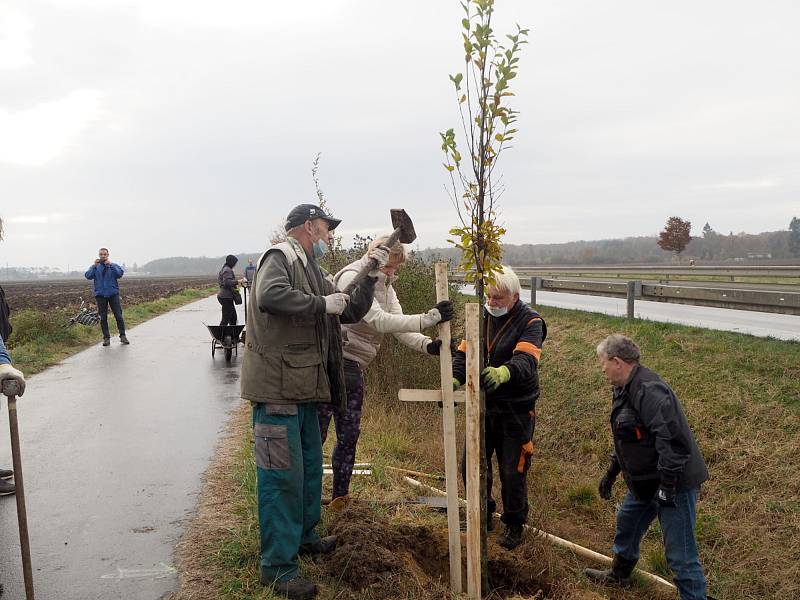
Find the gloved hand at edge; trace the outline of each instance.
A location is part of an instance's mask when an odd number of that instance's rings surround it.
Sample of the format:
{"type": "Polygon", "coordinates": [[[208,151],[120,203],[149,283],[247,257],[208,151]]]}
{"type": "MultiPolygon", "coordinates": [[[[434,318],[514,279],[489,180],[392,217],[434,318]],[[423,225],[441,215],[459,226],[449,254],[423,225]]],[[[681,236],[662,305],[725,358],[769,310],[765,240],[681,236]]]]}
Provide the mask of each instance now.
{"type": "Polygon", "coordinates": [[[434,308],[438,310],[441,316],[441,322],[446,322],[451,320],[454,316],[455,312],[455,308],[453,302],[450,300],[444,300],[437,303],[434,308]]]}
{"type": "Polygon", "coordinates": [[[486,367],[481,373],[481,380],[484,387],[487,391],[494,391],[501,385],[509,381],[511,377],[510,369],[505,365],[498,367],[486,367]]]}
{"type": "Polygon", "coordinates": [[[0,392],[2,387],[2,381],[7,380],[16,381],[18,390],[16,395],[21,396],[24,394],[26,383],[23,373],[9,364],[0,364],[0,392]]]}

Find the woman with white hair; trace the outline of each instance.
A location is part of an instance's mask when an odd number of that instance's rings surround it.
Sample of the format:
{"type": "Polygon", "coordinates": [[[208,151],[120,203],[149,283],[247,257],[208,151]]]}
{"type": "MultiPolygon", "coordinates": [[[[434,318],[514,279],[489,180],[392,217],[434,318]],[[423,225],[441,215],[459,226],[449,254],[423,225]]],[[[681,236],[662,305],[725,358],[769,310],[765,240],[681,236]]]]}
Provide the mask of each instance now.
{"type": "MultiPolygon", "coordinates": [[[[448,321],[453,317],[454,308],[451,301],[442,301],[425,313],[405,316],[392,284],[396,279],[396,273],[407,257],[405,248],[398,242],[389,249],[389,262],[379,271],[372,307],[359,323],[342,325],[343,351],[347,396],[347,405],[343,410],[330,404],[318,404],[318,413],[322,442],[325,443],[331,418],[334,419],[337,440],[332,453],[333,487],[333,498],[347,497],[354,464],[357,443],[360,433],[360,425],[364,395],[363,371],[375,357],[380,347],[384,334],[391,333],[403,344],[415,350],[438,356],[441,346],[441,340],[434,340],[420,332],[441,322],[448,321]]],[[[339,290],[344,290],[369,259],[367,255],[345,267],[335,275],[335,281],[339,290]]],[[[383,235],[370,242],[369,250],[386,245],[390,236],[383,235]]]]}
{"type": "MultiPolygon", "coordinates": [[[[521,544],[523,528],[528,516],[527,477],[533,451],[532,437],[535,425],[535,403],[539,396],[538,365],[547,331],[546,325],[540,314],[519,299],[520,289],[519,279],[510,267],[503,265],[502,272],[496,274],[494,283],[487,288],[484,310],[484,349],[487,365],[481,373],[481,383],[486,392],[485,442],[487,462],[487,492],[488,514],[492,515],[496,507],[492,494],[492,477],[491,458],[496,454],[499,472],[503,513],[501,519],[506,526],[505,532],[498,543],[510,550],[521,544]]],[[[466,379],[466,342],[462,342],[453,360],[454,388],[463,385],[466,379]]],[[[465,466],[462,460],[462,475],[466,481],[465,466]]]]}

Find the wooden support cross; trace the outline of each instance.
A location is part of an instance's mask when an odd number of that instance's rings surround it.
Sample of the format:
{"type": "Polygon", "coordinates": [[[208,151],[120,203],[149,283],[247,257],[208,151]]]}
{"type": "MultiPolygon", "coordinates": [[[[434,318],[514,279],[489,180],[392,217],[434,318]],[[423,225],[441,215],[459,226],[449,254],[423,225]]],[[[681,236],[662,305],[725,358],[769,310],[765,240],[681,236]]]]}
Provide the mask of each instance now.
{"type": "MultiPolygon", "coordinates": [[[[479,396],[479,305],[472,303],[467,305],[467,374],[466,391],[452,391],[452,357],[450,348],[451,334],[449,322],[439,324],[441,390],[400,389],[398,394],[399,400],[409,402],[442,402],[449,545],[450,582],[453,593],[462,593],[461,558],[461,547],[455,430],[455,402],[467,402],[467,476],[468,480],[467,539],[467,569],[468,597],[472,600],[480,599],[481,591],[480,528],[480,502],[471,499],[470,493],[479,495],[480,465],[479,420],[480,403],[479,396]]],[[[447,263],[437,263],[435,267],[437,295],[437,301],[447,300],[449,296],[448,288],[447,263]]]]}

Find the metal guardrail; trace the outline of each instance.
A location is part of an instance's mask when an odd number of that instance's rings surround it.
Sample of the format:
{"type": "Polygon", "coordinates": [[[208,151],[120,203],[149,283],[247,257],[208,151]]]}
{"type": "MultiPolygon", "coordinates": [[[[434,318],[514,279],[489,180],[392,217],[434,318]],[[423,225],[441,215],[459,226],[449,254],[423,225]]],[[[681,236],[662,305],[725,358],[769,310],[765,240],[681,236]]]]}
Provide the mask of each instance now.
{"type": "MultiPolygon", "coordinates": [[[[570,279],[551,279],[535,276],[520,278],[523,287],[531,289],[531,304],[536,304],[536,290],[542,290],[600,296],[621,297],[627,298],[628,306],[628,317],[633,319],[635,300],[641,300],[736,309],[787,314],[800,315],[800,292],[773,290],[757,290],[671,285],[648,284],[638,280],[629,280],[625,282],[614,282],[570,279]]],[[[462,281],[463,277],[454,273],[451,277],[451,281],[462,281]]]]}
{"type": "Polygon", "coordinates": [[[694,266],[676,267],[668,266],[567,266],[560,267],[548,266],[535,266],[514,266],[514,270],[519,277],[549,274],[562,274],[574,277],[586,276],[590,277],[598,274],[611,275],[622,278],[631,273],[642,275],[647,274],[655,276],[685,276],[689,275],[715,277],[730,277],[732,282],[734,277],[753,277],[800,278],[800,265],[748,266],[694,266]]]}

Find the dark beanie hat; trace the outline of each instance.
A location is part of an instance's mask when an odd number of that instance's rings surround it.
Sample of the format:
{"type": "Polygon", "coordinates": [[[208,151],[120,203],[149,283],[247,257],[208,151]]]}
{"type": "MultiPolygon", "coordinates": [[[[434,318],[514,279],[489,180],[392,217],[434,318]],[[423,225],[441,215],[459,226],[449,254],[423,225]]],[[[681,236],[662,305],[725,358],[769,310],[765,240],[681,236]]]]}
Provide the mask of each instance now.
{"type": "Polygon", "coordinates": [[[226,259],[225,260],[225,264],[231,268],[233,268],[238,262],[238,258],[234,255],[227,255],[226,259]]]}

